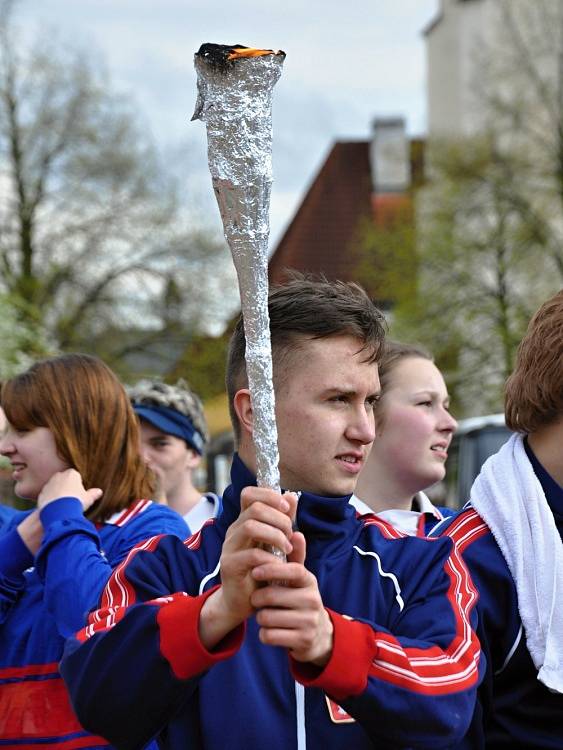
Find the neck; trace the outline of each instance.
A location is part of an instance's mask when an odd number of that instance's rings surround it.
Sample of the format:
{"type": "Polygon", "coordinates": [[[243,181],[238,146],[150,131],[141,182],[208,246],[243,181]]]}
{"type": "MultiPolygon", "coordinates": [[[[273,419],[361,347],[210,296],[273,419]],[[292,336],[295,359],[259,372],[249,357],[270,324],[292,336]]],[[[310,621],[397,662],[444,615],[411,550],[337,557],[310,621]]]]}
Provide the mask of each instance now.
{"type": "Polygon", "coordinates": [[[255,476],[257,473],[256,468],[256,456],[254,446],[251,440],[245,440],[242,437],[236,450],[240,459],[251,473],[255,476]]]}
{"type": "Polygon", "coordinates": [[[390,509],[411,510],[413,497],[417,490],[410,491],[401,486],[394,478],[386,474],[384,468],[378,465],[373,456],[369,456],[368,463],[361,473],[355,492],[356,496],[366,503],[375,513],[390,509]]]}
{"type": "Polygon", "coordinates": [[[372,492],[369,496],[358,496],[376,513],[388,510],[403,510],[408,511],[412,510],[412,504],[414,495],[404,496],[393,498],[386,494],[384,495],[380,495],[376,492],[372,492]]]}
{"type": "Polygon", "coordinates": [[[556,422],[545,426],[535,432],[528,435],[528,442],[538,460],[554,480],[563,488],[563,453],[562,449],[563,441],[563,417],[556,422]]]}
{"type": "Polygon", "coordinates": [[[186,515],[201,499],[201,493],[198,489],[194,487],[190,480],[186,479],[174,488],[170,489],[166,496],[166,504],[172,509],[182,516],[186,515]]]}

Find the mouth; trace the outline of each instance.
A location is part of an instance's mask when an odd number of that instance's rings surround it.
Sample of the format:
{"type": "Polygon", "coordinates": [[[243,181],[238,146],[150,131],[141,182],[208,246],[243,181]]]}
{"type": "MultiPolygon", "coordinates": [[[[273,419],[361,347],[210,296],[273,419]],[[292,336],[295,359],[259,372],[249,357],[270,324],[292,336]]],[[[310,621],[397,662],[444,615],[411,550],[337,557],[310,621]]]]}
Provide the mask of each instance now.
{"type": "Polygon", "coordinates": [[[12,478],[15,482],[19,479],[21,474],[25,468],[25,464],[13,464],[11,465],[12,471],[12,478]]]}
{"type": "Polygon", "coordinates": [[[430,447],[430,450],[436,454],[440,458],[446,459],[448,455],[448,444],[444,443],[438,443],[440,444],[435,444],[430,447]]]}
{"type": "Polygon", "coordinates": [[[337,454],[336,459],[344,470],[352,474],[357,474],[362,467],[364,462],[362,454],[356,453],[337,454]]]}

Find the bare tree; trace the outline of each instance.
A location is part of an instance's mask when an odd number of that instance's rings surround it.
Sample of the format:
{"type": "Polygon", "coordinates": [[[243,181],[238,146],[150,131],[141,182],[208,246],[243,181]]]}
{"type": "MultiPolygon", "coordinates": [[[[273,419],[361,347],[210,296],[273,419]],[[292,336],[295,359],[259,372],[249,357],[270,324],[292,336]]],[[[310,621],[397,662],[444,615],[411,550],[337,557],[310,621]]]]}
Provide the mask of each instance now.
{"type": "Polygon", "coordinates": [[[123,344],[115,334],[111,352],[104,332],[136,327],[149,330],[148,338],[165,333],[172,324],[197,328],[205,318],[213,284],[229,264],[224,242],[208,233],[191,229],[186,210],[180,211],[176,186],[162,167],[138,112],[128,99],[114,93],[100,64],[80,51],[71,51],[44,37],[29,49],[20,44],[13,21],[12,3],[5,0],[0,6],[0,245],[1,288],[13,299],[19,299],[18,314],[29,326],[39,319],[61,348],[101,349],[108,358],[119,357],[124,347],[143,346],[143,336],[123,344]],[[171,286],[175,286],[174,316],[167,307],[171,286]]]}

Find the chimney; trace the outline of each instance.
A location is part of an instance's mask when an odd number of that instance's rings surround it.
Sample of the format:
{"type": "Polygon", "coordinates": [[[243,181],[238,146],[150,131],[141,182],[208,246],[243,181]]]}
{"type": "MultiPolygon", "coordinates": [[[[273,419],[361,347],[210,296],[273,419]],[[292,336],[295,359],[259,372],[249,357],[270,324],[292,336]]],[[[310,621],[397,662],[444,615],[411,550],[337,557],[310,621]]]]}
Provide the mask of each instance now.
{"type": "Polygon", "coordinates": [[[376,118],[373,122],[373,135],[370,147],[370,162],[372,178],[372,193],[403,193],[408,189],[410,182],[410,175],[409,152],[404,117],[390,117],[388,118],[376,118]]]}

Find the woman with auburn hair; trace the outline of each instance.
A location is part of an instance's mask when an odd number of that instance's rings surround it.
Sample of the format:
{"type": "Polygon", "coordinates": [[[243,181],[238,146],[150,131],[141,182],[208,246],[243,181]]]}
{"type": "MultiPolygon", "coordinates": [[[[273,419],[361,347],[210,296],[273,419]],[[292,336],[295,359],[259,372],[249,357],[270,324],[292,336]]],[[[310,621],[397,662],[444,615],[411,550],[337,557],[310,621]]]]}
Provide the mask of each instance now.
{"type": "Polygon", "coordinates": [[[517,352],[515,367],[505,386],[505,422],[516,434],[485,463],[471,490],[470,503],[457,517],[440,525],[433,533],[446,534],[456,541],[479,592],[479,627],[477,633],[488,665],[485,678],[478,691],[478,705],[468,736],[460,747],[496,749],[563,748],[563,500],[563,293],[563,289],[542,305],[531,321],[517,352]]]}
{"type": "Polygon", "coordinates": [[[417,346],[386,340],[383,354],[378,364],[381,394],[375,409],[376,435],[370,454],[361,473],[351,502],[360,514],[374,513],[409,535],[425,536],[439,521],[456,512],[452,509],[435,507],[423,491],[444,477],[448,448],[458,424],[449,411],[449,396],[444,379],[429,353],[417,346]]]}
{"type": "Polygon", "coordinates": [[[82,628],[87,611],[94,607],[112,571],[136,544],[160,533],[171,533],[183,538],[189,533],[183,519],[171,509],[151,501],[154,479],[139,455],[139,426],[124,389],[110,369],[101,360],[87,355],[69,354],[41,361],[2,385],[0,400],[9,425],[0,440],[0,453],[11,461],[16,495],[37,502],[36,510],[17,513],[0,532],[0,734],[3,748],[59,746],[66,749],[106,746],[107,742],[84,731],[74,715],[58,667],[66,637],[82,628]]]}

